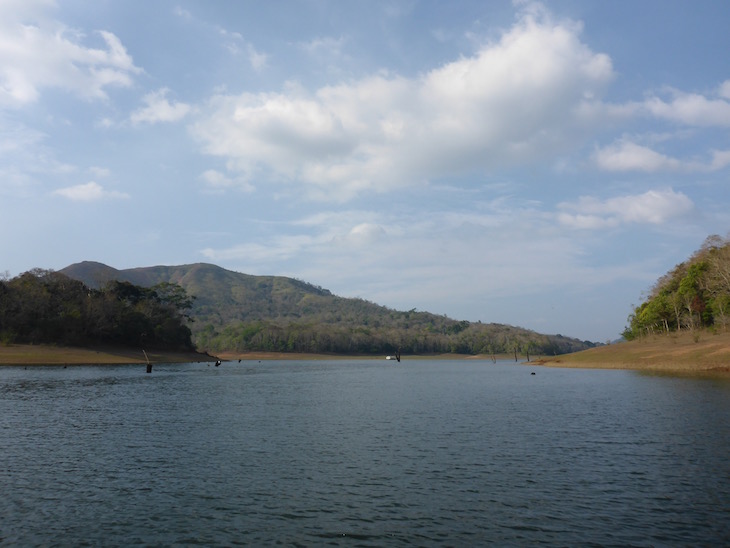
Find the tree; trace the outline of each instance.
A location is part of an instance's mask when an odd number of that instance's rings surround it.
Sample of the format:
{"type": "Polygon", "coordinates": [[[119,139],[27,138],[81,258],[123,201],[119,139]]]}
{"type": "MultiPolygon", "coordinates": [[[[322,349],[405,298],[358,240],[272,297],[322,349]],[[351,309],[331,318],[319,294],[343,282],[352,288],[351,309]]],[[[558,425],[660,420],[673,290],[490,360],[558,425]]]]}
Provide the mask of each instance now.
{"type": "Polygon", "coordinates": [[[650,292],[646,301],[629,316],[629,326],[624,334],[629,339],[644,333],[650,333],[661,326],[662,331],[669,332],[672,328],[680,332],[684,326],[691,330],[703,326],[721,325],[726,328],[730,312],[730,240],[714,235],[707,238],[699,250],[695,252],[687,262],[681,263],[659,279],[650,292]]]}
{"type": "Polygon", "coordinates": [[[187,302],[184,292],[174,288],[166,288],[169,292],[161,299],[155,291],[124,282],[111,282],[101,291],[90,290],[81,282],[51,270],[34,269],[10,280],[0,282],[0,338],[3,342],[71,344],[104,343],[111,342],[128,345],[150,344],[181,349],[193,349],[190,329],[185,325],[179,307],[185,307],[187,302]]]}

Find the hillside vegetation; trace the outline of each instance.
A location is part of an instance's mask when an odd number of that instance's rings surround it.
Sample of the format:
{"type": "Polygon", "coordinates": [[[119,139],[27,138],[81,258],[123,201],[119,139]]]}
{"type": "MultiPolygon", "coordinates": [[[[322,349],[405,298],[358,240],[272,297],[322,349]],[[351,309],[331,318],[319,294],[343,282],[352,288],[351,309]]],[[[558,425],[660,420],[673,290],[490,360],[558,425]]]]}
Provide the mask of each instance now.
{"type": "Polygon", "coordinates": [[[191,310],[193,339],[198,349],[212,353],[257,351],[354,354],[389,354],[400,348],[403,353],[416,354],[448,353],[479,354],[518,353],[522,355],[556,355],[593,347],[593,343],[556,335],[545,335],[513,326],[467,322],[416,310],[398,311],[360,299],[338,297],[325,289],[299,280],[276,276],[256,276],[232,272],[210,264],[153,267],[118,270],[99,263],[83,262],[66,267],[61,272],[93,288],[102,286],[114,279],[148,287],[161,283],[179,284],[193,299],[191,310]]]}
{"type": "Polygon", "coordinates": [[[624,333],[626,342],[604,346],[560,357],[537,360],[536,364],[566,367],[620,368],[691,373],[712,371],[730,373],[730,331],[728,325],[730,318],[730,240],[713,235],[707,238],[701,247],[685,262],[680,263],[656,282],[645,301],[629,316],[629,324],[624,333]]]}
{"type": "Polygon", "coordinates": [[[629,324],[624,333],[624,337],[629,340],[657,333],[664,333],[688,331],[692,332],[704,328],[726,330],[730,321],[730,240],[714,235],[707,238],[702,246],[685,262],[679,264],[659,279],[651,290],[646,301],[636,308],[629,318],[629,324]]]}
{"type": "Polygon", "coordinates": [[[164,282],[149,288],[136,286],[128,282],[111,280],[99,288],[89,288],[83,283],[58,272],[36,269],[9,280],[0,280],[0,341],[3,345],[16,344],[48,344],[78,346],[105,344],[190,351],[194,348],[185,312],[192,304],[181,287],[164,282]]]}

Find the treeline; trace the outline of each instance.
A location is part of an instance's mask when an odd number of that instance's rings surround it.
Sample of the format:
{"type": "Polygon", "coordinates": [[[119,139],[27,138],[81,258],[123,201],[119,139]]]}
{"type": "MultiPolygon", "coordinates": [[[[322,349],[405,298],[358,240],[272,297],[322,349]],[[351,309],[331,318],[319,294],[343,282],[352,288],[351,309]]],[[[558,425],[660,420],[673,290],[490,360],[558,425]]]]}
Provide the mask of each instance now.
{"type": "Polygon", "coordinates": [[[626,339],[631,340],[646,334],[687,330],[710,327],[726,329],[730,320],[730,239],[714,235],[707,238],[699,250],[695,252],[689,260],[678,265],[658,280],[650,292],[647,300],[635,309],[628,319],[629,324],[623,334],[626,339]]]}
{"type": "Polygon", "coordinates": [[[139,287],[127,282],[111,281],[100,289],[90,289],[81,282],[50,270],[35,269],[11,279],[0,280],[0,344],[21,343],[46,343],[67,345],[116,344],[146,348],[193,350],[191,331],[187,325],[187,312],[193,304],[183,288],[176,284],[164,283],[149,288],[139,287]]]}
{"type": "Polygon", "coordinates": [[[399,348],[406,353],[520,354],[549,355],[572,352],[592,347],[595,343],[554,335],[542,335],[530,330],[500,324],[462,321],[415,309],[399,311],[359,298],[340,297],[323,288],[295,279],[278,276],[254,276],[226,270],[215,265],[200,263],[190,265],[166,266],[118,270],[99,263],[83,262],[68,267],[62,271],[92,287],[99,287],[102,280],[118,279],[148,287],[164,281],[178,283],[196,298],[190,313],[196,321],[191,325],[193,340],[198,350],[217,353],[255,351],[300,352],[348,354],[392,354],[399,348]]]}
{"type": "Polygon", "coordinates": [[[439,329],[434,326],[383,327],[353,326],[332,323],[298,322],[253,321],[230,324],[220,329],[209,323],[195,335],[198,347],[210,352],[232,351],[237,352],[257,351],[381,355],[393,354],[398,348],[405,354],[440,354],[444,353],[483,354],[556,355],[584,349],[595,344],[567,338],[557,335],[544,335],[507,325],[460,322],[439,329]]]}

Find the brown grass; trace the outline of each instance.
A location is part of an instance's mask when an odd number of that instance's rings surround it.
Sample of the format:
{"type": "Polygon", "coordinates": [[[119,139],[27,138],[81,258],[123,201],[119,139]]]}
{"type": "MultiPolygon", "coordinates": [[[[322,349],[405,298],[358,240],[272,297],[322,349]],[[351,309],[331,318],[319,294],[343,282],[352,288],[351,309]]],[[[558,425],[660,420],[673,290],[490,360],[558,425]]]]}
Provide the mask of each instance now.
{"type": "MultiPolygon", "coordinates": [[[[50,345],[0,345],[0,365],[72,365],[137,364],[146,363],[145,357],[141,349],[133,349],[121,347],[80,348],[74,347],[62,347],[50,345]]],[[[147,355],[152,363],[179,363],[209,361],[214,361],[215,358],[203,354],[188,352],[173,352],[148,350],[147,355]]]]}
{"type": "Polygon", "coordinates": [[[531,364],[559,367],[630,369],[653,371],[698,372],[710,371],[730,372],[730,332],[695,331],[651,336],[629,342],[623,342],[591,349],[571,354],[534,360],[531,364]]]}
{"type": "MultiPolygon", "coordinates": [[[[533,360],[529,365],[542,365],[556,367],[628,369],[693,373],[712,371],[730,374],[730,332],[695,331],[652,336],[635,341],[618,343],[571,354],[533,360]]],[[[59,347],[50,345],[0,345],[0,365],[32,365],[141,364],[147,362],[141,349],[112,347],[94,348],[59,347]]],[[[245,353],[225,353],[218,356],[224,360],[312,360],[350,358],[381,359],[385,357],[259,352],[245,353]]],[[[161,352],[147,350],[150,361],[154,363],[179,363],[213,361],[217,358],[205,354],[191,353],[161,352]]],[[[444,359],[474,358],[491,359],[490,356],[470,356],[447,354],[435,356],[417,356],[419,358],[444,359]]],[[[498,356],[498,358],[511,358],[511,356],[498,356]]],[[[404,356],[404,359],[412,358],[416,356],[404,356]]]]}

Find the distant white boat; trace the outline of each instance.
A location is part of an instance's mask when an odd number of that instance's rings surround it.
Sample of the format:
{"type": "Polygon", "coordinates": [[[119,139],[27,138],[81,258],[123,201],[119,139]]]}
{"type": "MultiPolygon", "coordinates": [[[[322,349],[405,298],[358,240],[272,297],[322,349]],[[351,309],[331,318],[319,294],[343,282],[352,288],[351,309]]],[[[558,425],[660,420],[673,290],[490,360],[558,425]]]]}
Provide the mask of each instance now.
{"type": "Polygon", "coordinates": [[[397,359],[393,356],[389,355],[384,359],[389,360],[397,359]]]}

